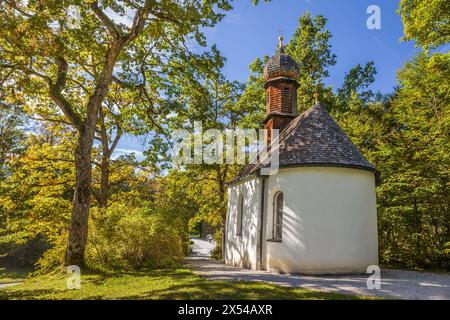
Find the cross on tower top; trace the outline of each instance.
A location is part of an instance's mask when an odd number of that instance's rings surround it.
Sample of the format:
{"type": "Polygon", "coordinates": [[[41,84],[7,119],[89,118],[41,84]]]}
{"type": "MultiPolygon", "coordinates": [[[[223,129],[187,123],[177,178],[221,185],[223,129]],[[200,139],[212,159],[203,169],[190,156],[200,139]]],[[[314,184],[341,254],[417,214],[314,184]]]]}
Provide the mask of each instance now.
{"type": "Polygon", "coordinates": [[[279,31],[279,36],[278,38],[279,42],[278,47],[281,49],[283,46],[283,31],[281,28],[279,31]]]}

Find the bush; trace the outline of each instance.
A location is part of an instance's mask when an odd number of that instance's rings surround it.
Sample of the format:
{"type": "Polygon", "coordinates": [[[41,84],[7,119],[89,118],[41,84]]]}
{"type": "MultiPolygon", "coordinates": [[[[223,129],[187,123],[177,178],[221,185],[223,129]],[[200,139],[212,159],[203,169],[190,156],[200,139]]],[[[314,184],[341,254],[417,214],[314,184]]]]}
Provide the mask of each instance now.
{"type": "Polygon", "coordinates": [[[183,239],[170,223],[157,214],[152,214],[141,208],[131,209],[123,204],[113,204],[110,208],[93,212],[92,219],[90,226],[86,256],[87,263],[91,266],[132,270],[147,268],[165,267],[176,263],[183,257],[183,239]]]}
{"type": "Polygon", "coordinates": [[[59,237],[54,239],[51,243],[51,248],[44,252],[42,256],[40,257],[35,265],[36,269],[34,273],[36,275],[45,274],[53,271],[64,266],[64,261],[65,253],[67,245],[68,234],[65,233],[59,237]]]}
{"type": "Polygon", "coordinates": [[[216,245],[210,254],[211,259],[218,260],[223,260],[222,253],[222,235],[221,231],[217,231],[214,235],[214,238],[216,245]]]}

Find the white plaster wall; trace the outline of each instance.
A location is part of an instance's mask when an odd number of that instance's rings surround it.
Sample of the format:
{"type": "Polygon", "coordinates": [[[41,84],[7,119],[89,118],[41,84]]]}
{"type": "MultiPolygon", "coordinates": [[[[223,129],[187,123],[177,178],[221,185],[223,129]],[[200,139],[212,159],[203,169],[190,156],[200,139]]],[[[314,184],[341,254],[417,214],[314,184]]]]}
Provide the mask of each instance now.
{"type": "Polygon", "coordinates": [[[259,222],[260,212],[261,186],[260,179],[252,177],[233,186],[228,189],[228,200],[226,234],[225,263],[232,265],[252,269],[256,269],[257,265],[257,251],[259,236],[259,222]],[[244,204],[242,231],[242,236],[236,235],[237,215],[237,209],[239,194],[243,194],[244,204]]]}
{"type": "Polygon", "coordinates": [[[267,270],[288,273],[299,273],[322,274],[365,272],[368,265],[378,264],[378,251],[375,185],[374,173],[358,169],[315,167],[300,167],[279,170],[278,174],[267,178],[266,193],[265,240],[272,238],[272,225],[273,197],[276,192],[281,190],[284,194],[283,239],[281,243],[264,241],[263,248],[263,265],[267,270]]]}

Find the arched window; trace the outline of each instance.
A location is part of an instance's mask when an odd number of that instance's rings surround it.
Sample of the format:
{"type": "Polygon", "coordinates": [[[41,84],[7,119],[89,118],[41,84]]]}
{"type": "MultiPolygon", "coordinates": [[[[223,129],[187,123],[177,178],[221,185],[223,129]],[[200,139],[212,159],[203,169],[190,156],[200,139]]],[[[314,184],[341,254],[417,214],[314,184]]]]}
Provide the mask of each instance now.
{"type": "Polygon", "coordinates": [[[281,192],[277,192],[274,197],[273,208],[273,239],[281,241],[282,239],[283,216],[284,200],[283,193],[281,192]]]}
{"type": "Polygon", "coordinates": [[[236,234],[237,236],[241,236],[242,234],[242,226],[244,210],[244,200],[242,195],[240,195],[238,199],[237,217],[236,226],[236,234]]]}

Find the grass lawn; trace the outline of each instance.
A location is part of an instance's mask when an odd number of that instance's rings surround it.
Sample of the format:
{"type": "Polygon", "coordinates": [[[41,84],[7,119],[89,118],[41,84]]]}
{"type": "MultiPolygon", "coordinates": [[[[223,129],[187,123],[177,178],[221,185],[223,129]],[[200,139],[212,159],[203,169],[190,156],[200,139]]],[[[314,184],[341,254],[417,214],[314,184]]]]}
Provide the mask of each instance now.
{"type": "Polygon", "coordinates": [[[16,286],[0,289],[0,299],[363,299],[367,297],[318,292],[295,288],[286,288],[259,282],[229,281],[216,281],[206,280],[186,269],[164,269],[145,272],[121,273],[91,273],[82,275],[81,290],[66,290],[66,278],[64,274],[47,275],[26,279],[24,283],[16,286]]]}

